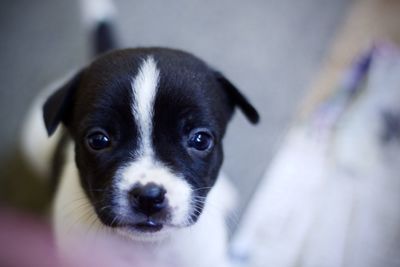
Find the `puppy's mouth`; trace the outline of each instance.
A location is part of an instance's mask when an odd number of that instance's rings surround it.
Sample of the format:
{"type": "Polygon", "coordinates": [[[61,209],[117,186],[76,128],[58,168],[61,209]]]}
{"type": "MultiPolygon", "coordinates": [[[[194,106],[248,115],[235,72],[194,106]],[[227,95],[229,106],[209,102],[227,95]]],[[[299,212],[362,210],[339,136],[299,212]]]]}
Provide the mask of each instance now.
{"type": "Polygon", "coordinates": [[[162,240],[170,235],[172,230],[176,227],[167,222],[161,220],[157,220],[152,218],[148,218],[144,220],[137,222],[131,222],[117,225],[113,226],[117,233],[129,239],[137,241],[148,241],[150,242],[162,240]]]}
{"type": "Polygon", "coordinates": [[[153,234],[157,234],[164,231],[167,227],[172,225],[166,220],[149,216],[144,217],[144,215],[142,218],[129,221],[121,222],[117,223],[119,224],[114,224],[112,227],[120,231],[132,233],[149,235],[153,234]]]}
{"type": "Polygon", "coordinates": [[[129,225],[127,226],[130,228],[132,228],[137,231],[147,233],[154,233],[160,231],[163,227],[164,225],[161,223],[154,220],[150,218],[149,218],[145,221],[129,225]]]}

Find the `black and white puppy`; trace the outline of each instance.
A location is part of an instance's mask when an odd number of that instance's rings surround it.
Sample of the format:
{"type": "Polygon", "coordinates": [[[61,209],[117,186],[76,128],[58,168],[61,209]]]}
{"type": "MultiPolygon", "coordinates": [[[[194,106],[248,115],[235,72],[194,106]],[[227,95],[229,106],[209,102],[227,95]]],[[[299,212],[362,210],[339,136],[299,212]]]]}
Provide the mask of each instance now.
{"type": "MultiPolygon", "coordinates": [[[[102,55],[80,71],[48,97],[43,108],[45,128],[51,136],[62,123],[63,128],[56,131],[62,136],[57,147],[53,172],[56,188],[54,208],[54,220],[57,237],[62,240],[73,225],[89,226],[100,231],[105,230],[129,238],[132,242],[165,241],[165,254],[181,254],[191,260],[182,260],[183,265],[196,266],[192,261],[196,250],[211,250],[198,258],[205,258],[197,262],[198,266],[223,266],[226,255],[226,235],[224,227],[224,217],[233,197],[228,183],[218,176],[223,159],[222,142],[227,126],[236,108],[240,109],[252,123],[256,123],[259,117],[257,112],[236,87],[221,74],[193,55],[177,50],[162,48],[137,48],[111,51],[102,55]],[[214,238],[210,244],[210,234],[214,238]]],[[[158,244],[158,251],[163,251],[158,244]]]]}

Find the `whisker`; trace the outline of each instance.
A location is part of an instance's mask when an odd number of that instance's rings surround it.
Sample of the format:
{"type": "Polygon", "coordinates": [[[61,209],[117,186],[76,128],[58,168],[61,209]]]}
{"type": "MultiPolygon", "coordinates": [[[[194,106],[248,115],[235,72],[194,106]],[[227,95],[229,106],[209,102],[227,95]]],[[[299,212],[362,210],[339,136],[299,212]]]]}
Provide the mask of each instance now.
{"type": "Polygon", "coordinates": [[[198,188],[192,189],[192,191],[196,191],[210,189],[213,187],[200,187],[202,188],[198,188]]]}
{"type": "Polygon", "coordinates": [[[90,219],[92,215],[93,216],[92,210],[88,209],[82,213],[81,216],[79,216],[73,220],[74,221],[69,222],[69,227],[68,225],[67,233],[71,233],[72,232],[74,227],[77,225],[81,224],[85,222],[90,219]]]}
{"type": "MultiPolygon", "coordinates": [[[[192,200],[192,203],[194,207],[193,211],[199,213],[200,213],[200,209],[199,205],[207,205],[209,212],[217,212],[218,214],[222,213],[222,208],[209,201],[206,197],[195,196],[192,200]]],[[[239,217],[237,213],[234,211],[230,211],[232,212],[226,212],[226,214],[224,214],[224,219],[225,217],[226,224],[229,230],[233,230],[239,223],[239,217]]]]}

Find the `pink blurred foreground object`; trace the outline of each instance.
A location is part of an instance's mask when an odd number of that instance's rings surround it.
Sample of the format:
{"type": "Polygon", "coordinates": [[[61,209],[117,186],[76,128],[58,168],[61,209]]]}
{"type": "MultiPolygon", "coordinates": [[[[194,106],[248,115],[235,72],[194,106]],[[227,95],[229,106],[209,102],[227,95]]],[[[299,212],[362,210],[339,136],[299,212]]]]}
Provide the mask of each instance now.
{"type": "MultiPolygon", "coordinates": [[[[45,267],[86,267],[90,266],[103,267],[109,266],[118,267],[131,267],[135,266],[142,267],[150,266],[150,264],[146,264],[145,259],[138,254],[140,250],[134,251],[128,251],[123,247],[121,242],[116,242],[111,238],[103,236],[90,237],[96,241],[91,247],[83,245],[89,243],[81,242],[83,240],[88,240],[86,236],[76,236],[71,243],[71,254],[62,258],[58,257],[56,248],[54,243],[50,225],[41,218],[36,217],[32,215],[24,214],[8,209],[0,208],[0,266],[9,267],[32,267],[36,266],[45,267]]],[[[165,266],[152,263],[152,266],[158,267],[165,266]]]]}
{"type": "Polygon", "coordinates": [[[48,267],[61,266],[57,258],[50,228],[48,224],[41,220],[32,216],[19,214],[13,211],[2,208],[0,211],[0,266],[16,266],[20,267],[37,266],[48,267]]]}

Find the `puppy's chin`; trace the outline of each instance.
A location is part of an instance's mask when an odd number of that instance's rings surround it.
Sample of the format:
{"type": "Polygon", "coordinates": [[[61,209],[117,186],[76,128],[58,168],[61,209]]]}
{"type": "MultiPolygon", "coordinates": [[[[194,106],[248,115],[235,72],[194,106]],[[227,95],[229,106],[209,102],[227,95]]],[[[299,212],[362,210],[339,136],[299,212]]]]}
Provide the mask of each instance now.
{"type": "Polygon", "coordinates": [[[161,229],[148,230],[148,229],[145,230],[135,226],[124,226],[115,228],[116,233],[117,233],[121,236],[130,240],[142,242],[159,242],[164,240],[171,236],[171,235],[179,228],[165,225],[163,225],[161,229]]]}

